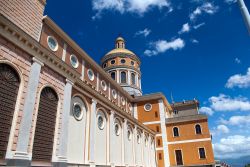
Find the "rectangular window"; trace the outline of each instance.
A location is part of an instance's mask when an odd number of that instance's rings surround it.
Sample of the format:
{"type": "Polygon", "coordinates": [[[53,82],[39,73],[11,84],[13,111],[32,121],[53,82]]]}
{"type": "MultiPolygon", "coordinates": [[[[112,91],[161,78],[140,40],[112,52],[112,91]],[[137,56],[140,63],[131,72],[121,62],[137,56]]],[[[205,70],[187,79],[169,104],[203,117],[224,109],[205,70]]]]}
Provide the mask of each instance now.
{"type": "Polygon", "coordinates": [[[162,155],[163,154],[159,153],[159,160],[162,160],[162,155]]]}
{"type": "Polygon", "coordinates": [[[160,132],[159,126],[156,126],[156,132],[160,132]]]}
{"type": "Polygon", "coordinates": [[[159,138],[157,141],[158,146],[162,145],[161,144],[161,142],[159,138]]]}
{"type": "Polygon", "coordinates": [[[199,153],[200,159],[205,159],[206,158],[205,149],[203,148],[199,148],[199,153]]]}
{"type": "Polygon", "coordinates": [[[182,155],[182,151],[180,150],[175,150],[176,160],[177,165],[183,165],[182,155]]]}
{"type": "Polygon", "coordinates": [[[156,110],[155,114],[155,118],[158,118],[158,112],[156,110]]]}

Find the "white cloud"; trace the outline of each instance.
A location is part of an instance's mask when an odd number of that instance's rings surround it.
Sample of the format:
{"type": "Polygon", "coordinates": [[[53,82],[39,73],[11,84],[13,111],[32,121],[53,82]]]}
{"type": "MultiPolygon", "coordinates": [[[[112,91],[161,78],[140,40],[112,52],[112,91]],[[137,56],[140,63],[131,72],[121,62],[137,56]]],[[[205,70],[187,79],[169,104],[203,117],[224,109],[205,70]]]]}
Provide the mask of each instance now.
{"type": "Polygon", "coordinates": [[[180,38],[176,38],[178,39],[175,39],[171,41],[161,40],[151,43],[151,46],[154,48],[151,50],[145,50],[144,54],[147,56],[151,56],[158,55],[159,53],[163,53],[166,52],[166,51],[171,49],[175,50],[182,49],[185,45],[185,41],[180,38]]]}
{"type": "Polygon", "coordinates": [[[226,84],[226,87],[229,88],[239,87],[240,88],[246,88],[250,87],[250,67],[249,67],[246,74],[245,75],[239,74],[234,75],[229,78],[226,84]]]}
{"type": "Polygon", "coordinates": [[[217,131],[221,133],[226,133],[224,134],[229,133],[229,131],[230,131],[228,127],[224,125],[218,125],[217,127],[217,131]]]}
{"type": "Polygon", "coordinates": [[[135,33],[135,36],[140,36],[141,35],[145,37],[147,37],[151,32],[151,30],[147,28],[143,29],[145,30],[141,30],[135,33]]]}
{"type": "Polygon", "coordinates": [[[230,116],[229,120],[226,120],[222,119],[218,122],[225,124],[236,126],[241,126],[250,125],[250,115],[244,116],[238,116],[236,115],[231,117],[230,116]]]}
{"type": "Polygon", "coordinates": [[[237,0],[224,0],[224,2],[228,4],[232,4],[237,2],[237,0]]]}
{"type": "Polygon", "coordinates": [[[189,15],[190,20],[195,20],[198,16],[203,14],[206,13],[204,14],[208,14],[212,15],[218,11],[219,7],[214,5],[214,4],[210,2],[206,2],[204,3],[200,6],[195,9],[190,15],[190,17],[189,15]]]}
{"type": "Polygon", "coordinates": [[[206,24],[205,23],[205,22],[201,23],[197,25],[194,25],[193,27],[194,29],[198,29],[206,24]]]}
{"type": "Polygon", "coordinates": [[[135,13],[139,15],[142,15],[152,8],[155,7],[162,9],[163,7],[167,7],[172,10],[172,8],[169,2],[169,0],[92,0],[92,8],[95,12],[96,10],[96,15],[92,17],[93,19],[100,18],[104,10],[105,11],[116,11],[122,14],[126,12],[133,13],[135,13]]]}
{"type": "Polygon", "coordinates": [[[216,157],[221,158],[230,158],[235,157],[235,158],[247,155],[250,155],[250,136],[247,136],[236,135],[232,136],[228,136],[227,138],[223,138],[218,142],[213,144],[215,155],[216,157]]]}
{"type": "Polygon", "coordinates": [[[211,108],[207,107],[201,107],[199,110],[199,112],[212,116],[214,113],[214,112],[211,108]]]}
{"type": "Polygon", "coordinates": [[[177,33],[182,34],[188,32],[191,30],[189,23],[185,23],[184,25],[183,23],[182,29],[177,33]]]}
{"type": "Polygon", "coordinates": [[[250,101],[246,98],[242,97],[238,97],[232,98],[229,96],[222,94],[218,95],[220,96],[213,96],[209,98],[209,100],[211,104],[211,108],[216,111],[237,111],[235,110],[242,111],[250,111],[250,101]]]}
{"type": "Polygon", "coordinates": [[[198,44],[200,42],[196,39],[191,39],[190,41],[195,44],[198,44]]]}
{"type": "Polygon", "coordinates": [[[238,58],[235,58],[235,63],[240,64],[241,62],[242,61],[238,58]]]}

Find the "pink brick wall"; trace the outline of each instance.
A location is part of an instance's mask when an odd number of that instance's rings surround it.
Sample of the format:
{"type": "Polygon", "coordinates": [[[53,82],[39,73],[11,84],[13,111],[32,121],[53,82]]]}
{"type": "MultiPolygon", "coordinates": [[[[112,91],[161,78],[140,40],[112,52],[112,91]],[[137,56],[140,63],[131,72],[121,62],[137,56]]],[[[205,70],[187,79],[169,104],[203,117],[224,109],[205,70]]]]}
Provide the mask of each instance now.
{"type": "Polygon", "coordinates": [[[26,95],[27,89],[28,78],[30,71],[32,60],[31,56],[30,56],[7,41],[0,36],[0,60],[7,60],[11,62],[14,66],[18,67],[18,68],[22,74],[22,82],[23,82],[19,89],[21,89],[21,97],[19,103],[19,108],[17,120],[17,124],[15,128],[14,137],[14,141],[12,146],[12,150],[16,150],[16,146],[18,137],[18,133],[23,112],[24,104],[24,100],[26,95]]]}
{"type": "Polygon", "coordinates": [[[0,13],[2,14],[23,30],[28,34],[38,41],[39,39],[40,34],[42,26],[42,20],[44,9],[45,4],[45,0],[0,0],[0,13]]]}

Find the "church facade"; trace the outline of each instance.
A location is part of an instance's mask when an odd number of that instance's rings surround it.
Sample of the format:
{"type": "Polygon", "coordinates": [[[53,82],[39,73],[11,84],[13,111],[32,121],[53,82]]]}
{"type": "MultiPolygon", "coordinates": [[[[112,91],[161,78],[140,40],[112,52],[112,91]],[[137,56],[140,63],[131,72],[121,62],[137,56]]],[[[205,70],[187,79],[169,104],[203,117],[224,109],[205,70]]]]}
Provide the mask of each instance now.
{"type": "Polygon", "coordinates": [[[75,166],[148,167],[193,166],[214,166],[214,160],[210,134],[207,121],[207,116],[198,113],[199,101],[193,100],[170,104],[162,93],[143,95],[141,88],[140,58],[134,53],[126,48],[124,39],[120,37],[115,40],[115,48],[102,57],[101,66],[97,63],[81,48],[52,20],[47,16],[43,16],[46,0],[0,0],[0,165],[7,166],[75,166]]]}

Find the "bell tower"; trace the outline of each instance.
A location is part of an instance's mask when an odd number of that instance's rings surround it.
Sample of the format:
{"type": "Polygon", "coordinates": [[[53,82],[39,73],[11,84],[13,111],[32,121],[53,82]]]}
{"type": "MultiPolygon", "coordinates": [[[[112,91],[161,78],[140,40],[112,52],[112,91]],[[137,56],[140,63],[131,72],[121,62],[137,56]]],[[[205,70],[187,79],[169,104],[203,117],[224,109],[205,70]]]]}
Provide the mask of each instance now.
{"type": "Polygon", "coordinates": [[[125,90],[131,95],[134,96],[140,96],[142,95],[141,86],[141,76],[140,65],[141,63],[139,58],[131,51],[125,48],[125,41],[122,37],[118,37],[115,42],[115,49],[112,50],[103,57],[101,61],[102,66],[105,71],[110,74],[111,77],[125,90]]]}
{"type": "Polygon", "coordinates": [[[43,15],[46,3],[46,0],[0,0],[0,14],[4,16],[32,37],[36,40],[39,41],[39,39],[42,27],[42,23],[43,15]]]}

